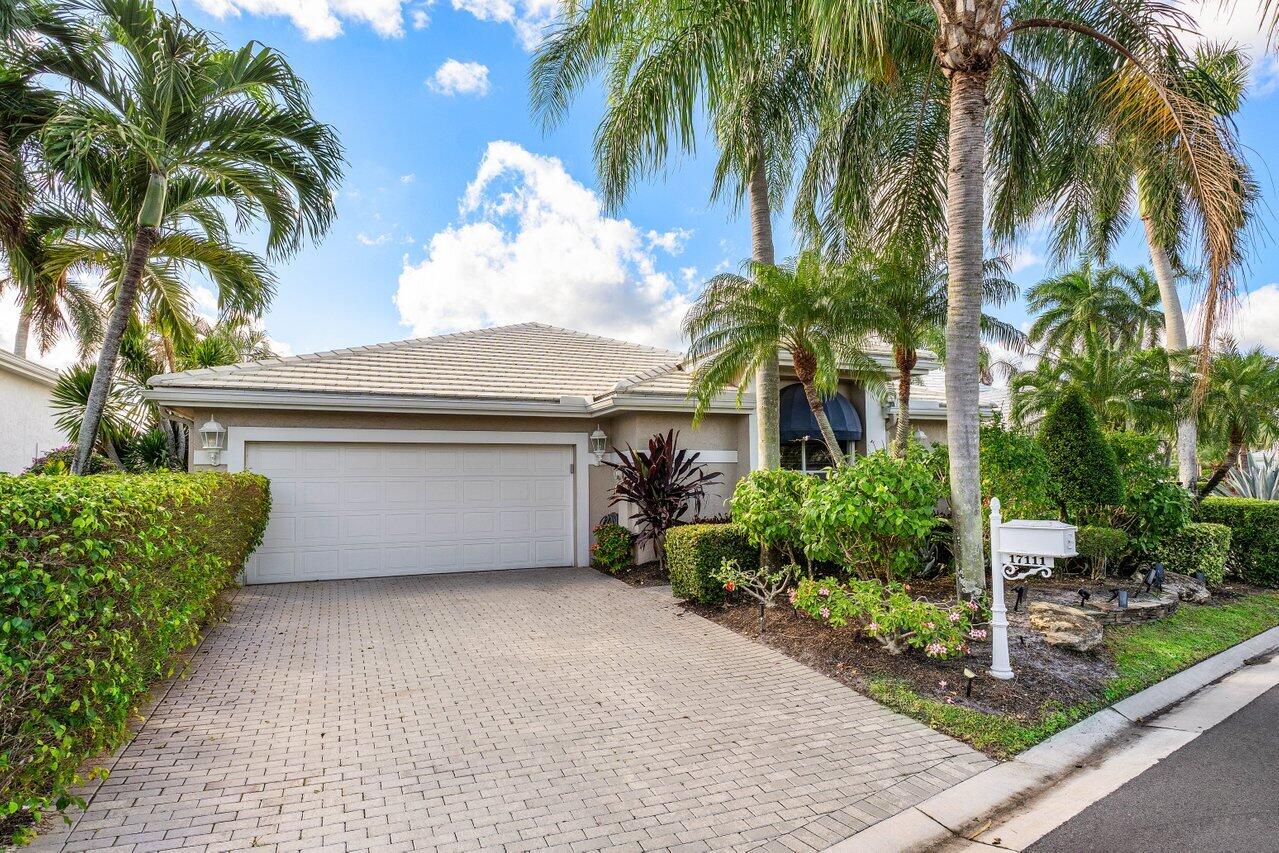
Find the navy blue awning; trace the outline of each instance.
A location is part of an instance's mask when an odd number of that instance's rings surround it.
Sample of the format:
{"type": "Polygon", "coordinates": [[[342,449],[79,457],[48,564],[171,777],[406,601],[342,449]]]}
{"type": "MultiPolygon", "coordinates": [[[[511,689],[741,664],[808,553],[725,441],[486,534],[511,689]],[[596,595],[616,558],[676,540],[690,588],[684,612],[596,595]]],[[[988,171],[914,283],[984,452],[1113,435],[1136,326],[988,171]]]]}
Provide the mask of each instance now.
{"type": "MultiPolygon", "coordinates": [[[[820,432],[801,385],[797,383],[784,387],[780,393],[780,441],[785,442],[800,440],[806,437],[815,440],[821,440],[820,432]]],[[[838,441],[856,441],[862,439],[863,429],[859,415],[848,400],[841,395],[837,394],[823,400],[823,408],[838,441]]]]}

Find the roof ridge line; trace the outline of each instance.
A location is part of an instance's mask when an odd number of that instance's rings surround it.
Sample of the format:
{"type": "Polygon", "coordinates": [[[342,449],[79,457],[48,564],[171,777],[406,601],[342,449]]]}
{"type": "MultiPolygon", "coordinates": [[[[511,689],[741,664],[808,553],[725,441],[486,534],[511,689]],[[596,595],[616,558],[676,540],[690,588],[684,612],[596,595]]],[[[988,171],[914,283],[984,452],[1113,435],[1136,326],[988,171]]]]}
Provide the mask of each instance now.
{"type": "Polygon", "coordinates": [[[677,351],[642,343],[576,330],[537,321],[531,321],[514,325],[535,326],[550,329],[590,340],[602,341],[612,343],[618,343],[668,355],[679,356],[677,351]]]}

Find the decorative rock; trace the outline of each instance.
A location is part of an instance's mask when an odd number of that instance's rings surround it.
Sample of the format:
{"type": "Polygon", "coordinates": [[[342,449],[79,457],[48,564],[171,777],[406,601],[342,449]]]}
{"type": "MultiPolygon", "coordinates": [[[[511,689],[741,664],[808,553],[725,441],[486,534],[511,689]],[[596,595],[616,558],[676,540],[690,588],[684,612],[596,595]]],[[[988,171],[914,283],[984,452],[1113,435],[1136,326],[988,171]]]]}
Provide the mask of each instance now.
{"type": "Polygon", "coordinates": [[[1072,606],[1047,602],[1035,602],[1030,605],[1030,626],[1044,635],[1045,641],[1051,645],[1063,646],[1082,652],[1088,652],[1098,647],[1103,642],[1103,628],[1094,611],[1072,606]]]}
{"type": "Polygon", "coordinates": [[[1180,600],[1198,604],[1207,603],[1211,598],[1211,593],[1205,585],[1200,583],[1193,577],[1173,572],[1166,572],[1164,583],[1164,590],[1176,594],[1180,600]]]}

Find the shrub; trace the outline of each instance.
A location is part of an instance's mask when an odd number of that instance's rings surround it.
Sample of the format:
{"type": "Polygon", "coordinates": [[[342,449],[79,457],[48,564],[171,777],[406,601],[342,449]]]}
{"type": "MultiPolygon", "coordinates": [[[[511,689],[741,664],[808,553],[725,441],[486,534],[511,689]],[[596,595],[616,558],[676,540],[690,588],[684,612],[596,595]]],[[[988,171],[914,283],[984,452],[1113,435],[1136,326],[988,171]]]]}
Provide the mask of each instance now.
{"type": "Polygon", "coordinates": [[[735,560],[742,570],[749,571],[758,566],[758,549],[751,544],[744,530],[736,524],[715,524],[711,525],[685,525],[671,529],[666,535],[666,557],[673,595],[679,598],[709,604],[723,600],[723,584],[714,575],[722,566],[725,560],[735,560]]]}
{"type": "Polygon", "coordinates": [[[798,563],[802,554],[802,548],[797,531],[803,503],[816,479],[801,472],[782,469],[755,470],[739,480],[735,487],[730,503],[733,520],[746,534],[753,544],[783,552],[788,563],[798,563]]]}
{"type": "Polygon", "coordinates": [[[1050,487],[1051,477],[1048,462],[1042,447],[1033,437],[1005,429],[999,421],[982,426],[979,439],[982,494],[988,496],[999,496],[1007,518],[1040,518],[1055,508],[1050,487]]]}
{"type": "MultiPolygon", "coordinates": [[[[35,458],[23,473],[30,474],[48,474],[53,475],[70,474],[72,462],[74,458],[76,449],[75,445],[64,445],[35,458]]],[[[115,473],[122,471],[121,467],[102,454],[95,451],[91,454],[88,474],[115,473]]]]}
{"type": "Polygon", "coordinates": [[[1071,389],[1048,411],[1037,438],[1044,450],[1052,480],[1051,487],[1054,498],[1067,517],[1078,521],[1091,519],[1122,503],[1124,496],[1123,481],[1114,451],[1099,428],[1095,415],[1079,392],[1071,389]]]}
{"type": "Polygon", "coordinates": [[[1131,548],[1142,553],[1150,553],[1169,537],[1173,536],[1191,521],[1192,494],[1172,480],[1143,475],[1139,475],[1129,480],[1123,504],[1114,515],[1115,524],[1128,533],[1131,548]]]}
{"type": "Polygon", "coordinates": [[[836,470],[826,479],[813,484],[803,504],[800,535],[810,558],[836,562],[860,577],[880,576],[887,581],[907,575],[920,565],[919,551],[937,522],[935,508],[941,491],[926,466],[914,458],[899,459],[885,450],[872,453],[836,470]]]}
{"type": "Polygon", "coordinates": [[[775,606],[776,598],[787,589],[800,572],[799,566],[792,563],[783,566],[779,569],[774,569],[756,562],[750,569],[744,570],[735,559],[726,559],[713,574],[727,593],[740,592],[759,602],[761,606],[759,632],[763,635],[765,628],[765,611],[775,606]]]}
{"type": "Polygon", "coordinates": [[[1167,570],[1192,575],[1197,571],[1202,571],[1209,584],[1218,585],[1224,578],[1226,562],[1231,543],[1231,529],[1222,524],[1193,522],[1188,524],[1177,534],[1166,539],[1154,552],[1153,556],[1165,565],[1167,570]]]}
{"type": "Polygon", "coordinates": [[[931,657],[944,658],[956,656],[966,652],[968,638],[985,638],[985,630],[973,628],[973,620],[982,617],[977,602],[948,608],[911,596],[903,585],[896,583],[883,584],[876,580],[850,580],[844,583],[829,577],[820,580],[802,579],[793,593],[792,602],[796,609],[834,627],[852,626],[881,643],[890,653],[897,654],[907,648],[916,649],[931,657]]]}
{"type": "Polygon", "coordinates": [[[1108,561],[1123,556],[1128,546],[1129,538],[1123,531],[1115,528],[1097,525],[1086,525],[1077,530],[1076,547],[1078,555],[1087,561],[1091,569],[1092,578],[1097,579],[1104,577],[1108,561]]]}
{"type": "Polygon", "coordinates": [[[1152,466],[1168,468],[1160,463],[1160,446],[1161,438],[1158,434],[1130,431],[1113,431],[1105,434],[1106,441],[1110,445],[1120,469],[1126,474],[1130,468],[1146,468],[1152,466]]]}
{"type": "Polygon", "coordinates": [[[1232,569],[1238,572],[1247,582],[1270,587],[1279,587],[1279,502],[1254,499],[1209,497],[1201,501],[1196,508],[1196,518],[1200,521],[1225,525],[1231,529],[1230,561],[1232,569]]]}
{"type": "Polygon", "coordinates": [[[602,569],[613,575],[633,565],[635,535],[617,522],[602,522],[593,529],[595,540],[590,549],[592,565],[602,569]]]}
{"type": "Polygon", "coordinates": [[[222,590],[233,584],[247,557],[261,541],[269,510],[268,482],[258,475],[207,473],[192,475],[166,473],[85,477],[0,477],[0,697],[0,816],[36,817],[51,806],[60,810],[75,801],[67,792],[83,780],[78,771],[85,761],[121,743],[129,716],[154,683],[173,674],[176,653],[194,645],[222,590]]]}

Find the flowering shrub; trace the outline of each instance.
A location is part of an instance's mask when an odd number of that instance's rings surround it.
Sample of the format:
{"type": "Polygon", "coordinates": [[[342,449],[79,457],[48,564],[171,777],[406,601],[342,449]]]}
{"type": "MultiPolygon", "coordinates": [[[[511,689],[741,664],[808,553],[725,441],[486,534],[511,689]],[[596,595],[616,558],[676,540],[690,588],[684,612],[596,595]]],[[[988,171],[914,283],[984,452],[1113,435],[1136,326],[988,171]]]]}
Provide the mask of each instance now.
{"type": "Polygon", "coordinates": [[[733,520],[747,535],[752,544],[780,551],[790,563],[799,563],[803,555],[797,531],[797,525],[803,503],[816,479],[801,472],[782,469],[762,469],[751,472],[737,482],[730,502],[733,520]]]}
{"type": "Polygon", "coordinates": [[[846,582],[828,577],[818,580],[801,580],[792,594],[792,604],[799,610],[834,627],[850,626],[881,643],[890,653],[897,654],[908,648],[919,650],[931,657],[947,658],[966,653],[968,639],[985,639],[985,631],[973,627],[984,618],[984,608],[976,601],[946,608],[910,595],[907,587],[898,583],[884,584],[878,581],[852,579],[846,582]]]}
{"type": "Polygon", "coordinates": [[[590,547],[592,565],[615,575],[620,571],[631,566],[633,559],[634,534],[618,523],[605,521],[594,528],[595,541],[590,547]]]}

